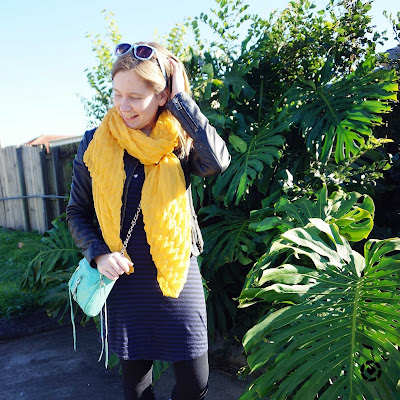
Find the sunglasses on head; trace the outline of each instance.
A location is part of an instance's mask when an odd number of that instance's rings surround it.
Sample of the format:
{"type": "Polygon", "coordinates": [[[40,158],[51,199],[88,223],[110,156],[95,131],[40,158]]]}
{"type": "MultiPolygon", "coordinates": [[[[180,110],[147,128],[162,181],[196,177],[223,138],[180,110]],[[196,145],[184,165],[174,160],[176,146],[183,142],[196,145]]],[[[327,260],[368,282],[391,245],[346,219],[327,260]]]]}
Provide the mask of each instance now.
{"type": "Polygon", "coordinates": [[[117,45],[115,50],[115,54],[117,57],[127,53],[127,52],[132,51],[134,57],[140,60],[150,60],[155,53],[159,65],[166,82],[168,82],[166,73],[165,68],[163,64],[160,60],[158,54],[157,49],[151,46],[144,44],[135,44],[131,45],[126,43],[122,43],[117,45]]]}

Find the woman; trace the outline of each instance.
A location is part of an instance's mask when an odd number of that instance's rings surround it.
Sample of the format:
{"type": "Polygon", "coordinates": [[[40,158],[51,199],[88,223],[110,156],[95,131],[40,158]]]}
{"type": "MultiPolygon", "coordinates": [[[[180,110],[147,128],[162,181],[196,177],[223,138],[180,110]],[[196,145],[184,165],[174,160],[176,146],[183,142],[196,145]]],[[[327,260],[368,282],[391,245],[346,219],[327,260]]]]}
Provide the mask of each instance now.
{"type": "Polygon", "coordinates": [[[154,399],[151,383],[152,375],[152,360],[164,360],[172,363],[176,379],[172,400],[204,399],[208,388],[207,322],[203,288],[196,257],[202,250],[202,240],[191,198],[190,173],[205,177],[221,173],[228,167],[230,160],[225,144],[191,98],[188,79],[182,63],[171,53],[156,43],[139,43],[134,45],[122,44],[116,47],[117,58],[112,69],[114,107],[107,113],[99,128],[86,132],[74,160],[74,173],[67,213],[67,219],[72,236],[92,266],[116,283],[107,300],[109,347],[119,356],[122,370],[125,399],[154,399]],[[125,256],[121,252],[125,238],[129,239],[125,256]],[[129,240],[132,219],[136,222],[129,240]]]}

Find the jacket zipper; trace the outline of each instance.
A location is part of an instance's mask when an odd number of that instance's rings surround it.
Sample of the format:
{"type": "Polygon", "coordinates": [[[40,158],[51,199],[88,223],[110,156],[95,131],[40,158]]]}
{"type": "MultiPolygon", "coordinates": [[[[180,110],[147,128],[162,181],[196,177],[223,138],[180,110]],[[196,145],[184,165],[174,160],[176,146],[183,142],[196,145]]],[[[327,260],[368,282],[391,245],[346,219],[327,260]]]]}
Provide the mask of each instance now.
{"type": "Polygon", "coordinates": [[[193,121],[193,118],[189,115],[191,114],[186,113],[186,111],[179,101],[175,96],[173,99],[172,97],[172,102],[174,103],[177,110],[181,112],[180,113],[189,125],[194,132],[197,132],[198,128],[197,124],[193,121]],[[180,110],[184,109],[183,110],[183,111],[180,110]]]}

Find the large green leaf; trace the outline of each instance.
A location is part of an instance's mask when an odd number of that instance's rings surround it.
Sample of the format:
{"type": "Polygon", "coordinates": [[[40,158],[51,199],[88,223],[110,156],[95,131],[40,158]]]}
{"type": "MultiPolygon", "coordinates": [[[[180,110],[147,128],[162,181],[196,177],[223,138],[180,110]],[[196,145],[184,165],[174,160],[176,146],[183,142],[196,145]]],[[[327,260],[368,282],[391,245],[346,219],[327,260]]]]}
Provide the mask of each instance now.
{"type": "Polygon", "coordinates": [[[368,59],[353,73],[338,79],[334,79],[334,67],[332,59],[328,59],[315,81],[305,81],[299,82],[289,89],[282,98],[292,114],[289,121],[297,125],[306,140],[307,149],[323,162],[326,162],[334,150],[336,164],[348,159],[359,156],[372,136],[371,128],[383,121],[378,114],[391,112],[389,101],[397,98],[396,93],[398,89],[394,71],[376,69],[372,59],[368,59]]]}
{"type": "Polygon", "coordinates": [[[153,361],[153,384],[159,379],[164,371],[170,367],[170,363],[168,362],[158,360],[154,360],[156,361],[153,361]]]}
{"type": "Polygon", "coordinates": [[[199,210],[199,216],[205,216],[204,221],[212,218],[216,221],[202,229],[205,242],[205,249],[203,255],[203,269],[206,279],[210,279],[219,268],[223,265],[238,260],[241,264],[246,265],[252,261],[249,257],[255,253],[255,242],[259,239],[260,235],[248,228],[249,224],[249,217],[237,209],[225,210],[214,205],[210,205],[199,210]]]}
{"type": "MultiPolygon", "coordinates": [[[[267,367],[266,372],[252,383],[240,400],[259,399],[291,399],[295,400],[334,399],[359,400],[398,399],[400,387],[400,309],[400,239],[370,240],[364,246],[365,258],[353,250],[345,238],[341,236],[335,225],[330,225],[319,219],[312,219],[312,225],[287,231],[272,247],[271,252],[287,257],[277,269],[267,265],[258,279],[254,281],[251,288],[253,298],[259,301],[282,303],[284,307],[268,313],[245,336],[243,342],[251,372],[267,367]]],[[[241,302],[249,301],[249,293],[242,293],[241,302]]]]}
{"type": "Polygon", "coordinates": [[[224,80],[225,85],[231,86],[233,91],[236,96],[239,96],[242,91],[246,100],[251,99],[256,93],[254,89],[250,87],[250,85],[244,80],[243,76],[248,68],[243,68],[239,71],[235,70],[230,71],[225,75],[224,80]]]}
{"type": "Polygon", "coordinates": [[[296,227],[303,227],[308,224],[310,218],[319,218],[331,224],[333,223],[338,226],[340,234],[351,241],[358,241],[367,238],[373,227],[374,208],[374,204],[371,198],[367,195],[362,195],[356,192],[347,193],[341,190],[333,192],[328,198],[327,188],[325,184],[319,191],[315,193],[315,200],[306,196],[291,202],[287,197],[281,197],[275,202],[273,216],[268,209],[266,209],[251,213],[253,218],[258,218],[258,221],[251,223],[250,228],[260,232],[277,228],[281,232],[296,227]]]}
{"type": "MultiPolygon", "coordinates": [[[[77,247],[68,229],[67,224],[60,218],[52,221],[53,228],[47,231],[38,242],[27,242],[25,247],[32,247],[37,249],[37,254],[27,266],[21,286],[22,290],[39,290],[47,288],[48,284],[53,284],[52,280],[55,280],[57,284],[61,282],[59,272],[64,271],[78,265],[79,260],[82,256],[81,252],[77,247]]],[[[67,282],[70,276],[63,274],[62,281],[67,282]]]]}
{"type": "Polygon", "coordinates": [[[235,139],[240,136],[243,142],[238,152],[232,148],[232,159],[230,167],[221,175],[218,176],[213,188],[213,195],[218,198],[221,193],[226,193],[224,200],[225,205],[231,204],[236,196],[235,203],[236,205],[244,198],[247,191],[255,182],[262,173],[265,168],[270,166],[280,158],[282,147],[285,141],[284,137],[281,134],[283,127],[276,128],[270,119],[269,122],[257,128],[235,135],[235,139]]]}

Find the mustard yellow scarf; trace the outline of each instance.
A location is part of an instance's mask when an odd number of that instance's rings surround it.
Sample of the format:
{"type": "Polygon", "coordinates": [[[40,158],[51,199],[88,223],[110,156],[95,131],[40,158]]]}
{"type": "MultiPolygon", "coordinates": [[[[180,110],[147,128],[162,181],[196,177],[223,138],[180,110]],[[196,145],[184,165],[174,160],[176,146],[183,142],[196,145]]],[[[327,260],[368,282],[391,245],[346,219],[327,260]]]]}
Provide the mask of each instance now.
{"type": "Polygon", "coordinates": [[[190,212],[187,199],[185,180],[179,159],[173,152],[178,143],[179,123],[168,111],[164,111],[159,117],[149,137],[139,130],[128,128],[114,107],[106,115],[84,154],[84,162],[88,168],[92,179],[92,187],[95,211],[102,231],[103,238],[112,252],[121,251],[122,243],[120,236],[120,227],[123,187],[126,179],[123,160],[124,150],[137,159],[145,166],[145,179],[141,195],[142,211],[146,235],[152,257],[157,269],[157,280],[164,296],[178,297],[186,281],[190,259],[191,238],[190,223],[190,212]]]}

